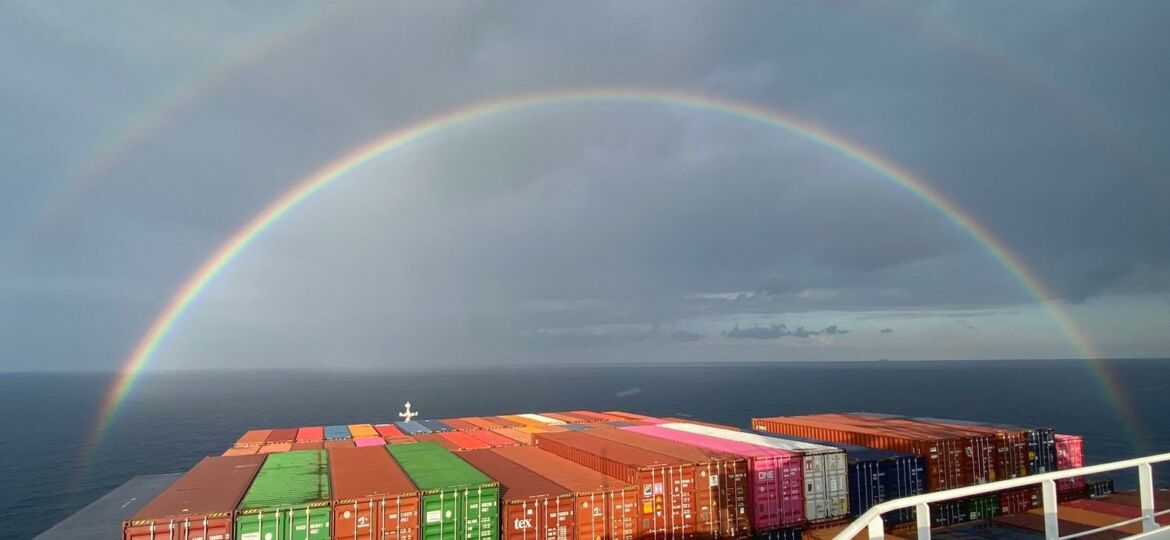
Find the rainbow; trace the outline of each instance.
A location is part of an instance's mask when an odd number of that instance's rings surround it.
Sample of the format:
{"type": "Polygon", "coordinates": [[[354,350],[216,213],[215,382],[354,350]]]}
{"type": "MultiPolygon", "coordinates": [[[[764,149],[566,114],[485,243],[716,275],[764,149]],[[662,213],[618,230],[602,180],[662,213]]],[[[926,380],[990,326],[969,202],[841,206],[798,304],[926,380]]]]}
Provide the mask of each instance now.
{"type": "Polygon", "coordinates": [[[984,249],[1032,295],[1044,305],[1057,325],[1090,366],[1130,430],[1135,425],[1127,403],[1097,352],[1056,297],[1012,250],[955,203],[906,169],[870,150],[813,123],[764,107],[717,97],[654,88],[588,88],[521,95],[475,103],[384,134],[351,151],[302,180],[249,220],[207,258],[172,297],[125,361],[105,399],[90,439],[91,452],[98,447],[138,377],[157,349],[201,294],[226,267],[277,221],[328,186],[380,157],[428,139],[453,128],[522,111],[575,104],[604,104],[623,103],[665,106],[716,113],[775,128],[830,150],[884,177],[930,206],[964,232],[984,249]]]}

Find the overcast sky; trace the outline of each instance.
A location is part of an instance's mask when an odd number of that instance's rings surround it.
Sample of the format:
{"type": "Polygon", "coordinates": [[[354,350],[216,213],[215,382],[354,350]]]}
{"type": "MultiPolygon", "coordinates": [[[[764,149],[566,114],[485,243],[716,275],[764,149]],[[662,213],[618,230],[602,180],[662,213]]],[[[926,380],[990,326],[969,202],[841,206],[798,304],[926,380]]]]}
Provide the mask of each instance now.
{"type": "MultiPolygon", "coordinates": [[[[599,86],[657,87],[745,102],[808,120],[906,167],[964,209],[1031,267],[1096,348],[1109,357],[1170,357],[1170,62],[1170,2],[631,2],[187,3],[181,4],[4,2],[0,17],[0,370],[111,369],[121,364],[181,284],[234,230],[311,172],[385,132],[476,102],[532,92],[599,86]]],[[[785,132],[718,113],[651,103],[577,103],[502,115],[441,133],[346,176],[278,222],[230,264],[180,320],[150,363],[155,368],[551,363],[1030,358],[1080,356],[1044,306],[969,235],[912,194],[838,153],[785,132]]]]}

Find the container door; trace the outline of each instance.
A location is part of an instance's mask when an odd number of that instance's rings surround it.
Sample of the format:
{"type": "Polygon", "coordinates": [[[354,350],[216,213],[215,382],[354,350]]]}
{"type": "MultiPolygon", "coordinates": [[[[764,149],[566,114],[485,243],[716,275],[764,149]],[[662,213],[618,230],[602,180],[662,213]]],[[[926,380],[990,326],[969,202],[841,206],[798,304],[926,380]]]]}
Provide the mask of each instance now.
{"type": "Polygon", "coordinates": [[[285,511],[290,518],[291,526],[288,530],[290,534],[285,536],[290,540],[330,540],[331,536],[330,520],[331,516],[328,507],[306,508],[300,509],[290,509],[285,511]]]}
{"type": "Polygon", "coordinates": [[[829,509],[828,513],[830,518],[842,518],[849,515],[848,485],[848,462],[845,452],[837,452],[826,456],[827,493],[829,509]]]}
{"type": "Polygon", "coordinates": [[[381,532],[381,536],[375,537],[381,540],[416,540],[418,534],[419,516],[418,499],[412,496],[404,498],[400,497],[380,501],[382,516],[381,522],[378,528],[381,532]]]}
{"type": "Polygon", "coordinates": [[[231,538],[232,527],[231,518],[216,518],[208,519],[205,528],[203,518],[180,521],[154,524],[152,533],[152,525],[137,525],[127,528],[123,536],[124,540],[149,540],[163,538],[188,538],[202,540],[227,540],[231,538]],[[183,536],[185,530],[187,536],[183,536]]]}
{"type": "Polygon", "coordinates": [[[557,498],[547,502],[545,509],[547,517],[547,525],[548,533],[545,538],[549,540],[574,540],[576,516],[573,498],[557,498]]]}
{"type": "Polygon", "coordinates": [[[498,488],[479,488],[472,490],[463,490],[459,493],[458,520],[456,524],[459,529],[459,540],[497,540],[497,525],[499,521],[498,496],[498,488]]]}
{"type": "Polygon", "coordinates": [[[605,493],[609,503],[605,510],[608,536],[612,540],[632,540],[639,537],[641,532],[639,528],[640,520],[640,510],[635,491],[624,490],[616,492],[605,493]]]}
{"type": "Polygon", "coordinates": [[[776,457],[760,457],[749,461],[751,475],[750,479],[751,497],[751,510],[753,525],[759,532],[779,528],[781,523],[780,496],[780,480],[777,468],[778,461],[776,457]]]}
{"type": "Polygon", "coordinates": [[[287,536],[287,525],[284,514],[277,510],[273,510],[238,517],[236,521],[237,540],[285,540],[287,536]]]}
{"type": "Polygon", "coordinates": [[[692,510],[696,524],[696,532],[716,536],[725,531],[725,516],[721,513],[719,493],[722,486],[721,477],[717,464],[709,464],[696,467],[693,474],[693,505],[692,510]]]}
{"type": "Polygon", "coordinates": [[[639,511],[640,521],[638,528],[643,538],[660,539],[669,538],[671,533],[669,510],[667,506],[667,488],[666,471],[660,467],[639,473],[639,496],[640,506],[639,511]]]}
{"type": "Polygon", "coordinates": [[[802,460],[804,469],[803,470],[804,489],[803,494],[805,501],[805,520],[812,522],[823,521],[828,515],[826,503],[827,491],[824,459],[825,455],[805,455],[802,460]]]}
{"type": "Polygon", "coordinates": [[[427,495],[423,497],[422,521],[420,525],[422,533],[422,540],[456,540],[456,502],[453,492],[439,492],[441,493],[427,495]]]}
{"type": "Polygon", "coordinates": [[[591,493],[577,495],[574,500],[573,508],[575,527],[571,537],[574,540],[601,540],[607,537],[607,506],[605,502],[605,494],[591,493]]]}
{"type": "Polygon", "coordinates": [[[350,503],[336,504],[333,508],[333,526],[336,540],[368,540],[381,538],[380,520],[378,518],[378,511],[379,503],[372,501],[364,501],[350,503]]]}

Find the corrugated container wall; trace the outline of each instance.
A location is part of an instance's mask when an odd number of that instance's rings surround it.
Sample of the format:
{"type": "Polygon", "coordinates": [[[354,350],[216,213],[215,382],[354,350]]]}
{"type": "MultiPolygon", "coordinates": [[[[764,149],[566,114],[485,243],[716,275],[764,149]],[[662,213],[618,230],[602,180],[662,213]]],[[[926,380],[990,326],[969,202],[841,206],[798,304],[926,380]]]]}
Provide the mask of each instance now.
{"type": "Polygon", "coordinates": [[[238,504],[264,462],[264,456],[238,456],[234,457],[206,457],[173,484],[135,514],[123,525],[123,540],[147,540],[176,537],[230,538],[233,531],[233,517],[238,504]]]}
{"type": "Polygon", "coordinates": [[[328,472],[328,459],[325,451],[302,451],[269,455],[239,506],[236,522],[236,539],[244,540],[329,540],[331,536],[329,503],[331,499],[328,472]]]}
{"type": "Polygon", "coordinates": [[[692,482],[694,507],[698,510],[696,529],[699,534],[717,537],[742,535],[751,528],[750,517],[747,512],[749,487],[747,461],[741,457],[624,430],[596,430],[590,434],[617,442],[646,449],[681,459],[691,464],[695,470],[692,482]]]}
{"type": "Polygon", "coordinates": [[[683,540],[696,536],[697,518],[692,506],[694,470],[693,466],[677,458],[599,438],[588,431],[536,434],[534,443],[537,447],[574,462],[637,486],[639,491],[640,519],[636,526],[640,538],[671,538],[683,540]]]}
{"type": "MultiPolygon", "coordinates": [[[[1076,435],[1057,434],[1055,437],[1056,457],[1057,470],[1066,470],[1083,467],[1084,463],[1083,437],[1076,435]]],[[[1058,495],[1065,499],[1083,498],[1085,490],[1085,476],[1080,476],[1056,481],[1058,495]]]]}
{"type": "Polygon", "coordinates": [[[801,525],[805,520],[802,473],[802,456],[798,453],[681,431],[655,425],[626,427],[621,429],[743,457],[748,465],[748,513],[751,519],[752,530],[758,533],[801,525]]]}
{"type": "Polygon", "coordinates": [[[497,540],[499,520],[499,489],[497,483],[447,450],[433,443],[418,442],[408,444],[390,445],[386,448],[422,493],[421,540],[497,540]]]}
{"type": "Polygon", "coordinates": [[[945,436],[923,430],[891,429],[874,421],[865,426],[842,422],[833,415],[812,415],[799,417],[756,418],[752,420],[753,429],[769,433],[794,436],[869,447],[913,453],[923,456],[927,475],[927,490],[932,492],[972,485],[975,481],[973,458],[977,452],[968,437],[945,436]]]}
{"type": "Polygon", "coordinates": [[[492,450],[497,454],[529,469],[567,488],[575,494],[575,515],[576,535],[572,540],[633,540],[638,536],[636,527],[640,520],[637,488],[633,485],[539,449],[525,446],[513,446],[492,450]]]}
{"type": "Polygon", "coordinates": [[[460,457],[499,483],[500,493],[501,540],[527,540],[531,538],[542,540],[572,540],[576,537],[575,524],[574,501],[572,492],[550,480],[489,450],[473,450],[460,453],[460,457]]]}
{"type": "Polygon", "coordinates": [[[329,463],[333,502],[333,540],[416,540],[419,527],[419,497],[416,487],[382,446],[359,448],[337,448],[329,450],[329,463]]]}
{"type": "Polygon", "coordinates": [[[849,516],[848,479],[848,467],[846,453],[839,448],[796,440],[765,436],[757,434],[688,423],[666,423],[659,426],[666,428],[799,453],[802,457],[802,479],[804,486],[802,490],[805,507],[805,519],[812,524],[838,520],[849,516]]]}

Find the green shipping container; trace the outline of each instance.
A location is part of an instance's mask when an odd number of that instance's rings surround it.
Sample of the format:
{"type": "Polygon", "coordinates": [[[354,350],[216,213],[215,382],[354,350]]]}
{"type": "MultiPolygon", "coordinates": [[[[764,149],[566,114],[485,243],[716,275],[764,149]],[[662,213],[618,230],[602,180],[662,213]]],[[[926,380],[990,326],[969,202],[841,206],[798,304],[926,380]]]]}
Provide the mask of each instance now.
{"type": "Polygon", "coordinates": [[[990,519],[1001,514],[1001,509],[1000,498],[998,494],[990,494],[969,498],[964,503],[964,509],[967,515],[968,520],[974,521],[990,519]]]}
{"type": "Polygon", "coordinates": [[[270,454],[240,504],[236,522],[236,540],[330,540],[330,488],[327,453],[323,449],[270,454]]]}
{"type": "Polygon", "coordinates": [[[499,488],[496,482],[449,451],[436,444],[424,442],[392,445],[385,447],[420,490],[422,505],[420,518],[421,540],[498,540],[499,488]]]}

